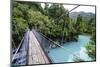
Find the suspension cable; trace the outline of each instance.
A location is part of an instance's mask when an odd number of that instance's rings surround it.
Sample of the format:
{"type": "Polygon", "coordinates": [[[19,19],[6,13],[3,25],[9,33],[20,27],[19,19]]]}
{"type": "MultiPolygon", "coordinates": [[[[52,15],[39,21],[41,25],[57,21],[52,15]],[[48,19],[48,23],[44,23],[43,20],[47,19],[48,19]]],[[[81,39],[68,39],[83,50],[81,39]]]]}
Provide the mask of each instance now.
{"type": "Polygon", "coordinates": [[[77,6],[70,10],[69,13],[79,7],[81,5],[77,5],[77,6]]]}
{"type": "Polygon", "coordinates": [[[77,6],[73,8],[69,11],[68,12],[67,14],[63,13],[65,14],[63,14],[57,19],[55,20],[59,20],[60,18],[68,14],[80,6],[81,5],[77,5],[77,6]]]}
{"type": "MultiPolygon", "coordinates": [[[[67,51],[71,53],[75,56],[78,57],[77,55],[73,54],[74,53],[68,50],[62,46],[58,44],[57,44],[52,40],[44,35],[45,37],[49,39],[49,41],[50,41],[62,48],[67,51]]],[[[23,37],[19,45],[19,46],[16,51],[12,59],[12,61],[13,61],[20,48],[22,43],[23,43],[23,41],[25,37],[23,35],[23,37]]],[[[68,13],[72,11],[78,7],[81,5],[79,5],[69,11],[68,13]]],[[[19,35],[18,29],[15,24],[16,31],[17,29],[17,34],[19,35]]],[[[65,15],[67,14],[63,14],[63,15],[59,17],[59,18],[65,15]]],[[[15,45],[13,41],[12,41],[14,45],[15,45]]],[[[43,35],[43,34],[42,33],[42,35],[43,35]]]]}
{"type": "MultiPolygon", "coordinates": [[[[56,43],[52,40],[43,34],[41,32],[42,36],[43,36],[53,43],[57,45],[67,51],[71,53],[75,56],[78,57],[80,57],[75,54],[73,54],[74,53],[60,45],[56,43]]],[[[81,5],[77,5],[77,6],[73,8],[67,13],[68,14],[72,11],[79,7],[81,5]]],[[[62,14],[57,20],[61,18],[62,16],[66,15],[66,14],[62,14]]],[[[64,37],[64,32],[63,35],[64,37]]],[[[64,25],[64,27],[65,27],[65,26],[64,25]]],[[[63,39],[62,38],[62,40],[63,40],[63,39]]]]}
{"type": "MultiPolygon", "coordinates": [[[[18,35],[19,37],[19,32],[17,27],[16,24],[13,24],[14,25],[18,35]]],[[[16,45],[13,39],[12,38],[12,42],[16,49],[16,46],[14,45],[16,45]]],[[[13,22],[15,23],[15,21],[13,22]]]]}
{"type": "MultiPolygon", "coordinates": [[[[24,35],[20,43],[19,44],[19,45],[12,59],[12,61],[13,61],[16,55],[19,50],[24,39],[24,35]]],[[[16,22],[14,20],[15,24],[12,25],[14,25],[18,35],[19,37],[19,32],[17,26],[16,27],[16,22]]],[[[12,38],[12,41],[15,47],[15,44],[12,38]]],[[[27,28],[26,31],[28,30],[27,28]]]]}
{"type": "Polygon", "coordinates": [[[13,61],[20,48],[22,43],[24,39],[24,35],[23,37],[19,45],[19,46],[16,51],[12,59],[12,61],[13,61]]]}
{"type": "Polygon", "coordinates": [[[72,52],[69,50],[58,44],[51,39],[46,36],[43,34],[39,32],[41,35],[50,41],[56,45],[57,45],[67,51],[73,54],[73,55],[77,57],[79,57],[75,54],[72,53],[74,52],[72,52]]]}

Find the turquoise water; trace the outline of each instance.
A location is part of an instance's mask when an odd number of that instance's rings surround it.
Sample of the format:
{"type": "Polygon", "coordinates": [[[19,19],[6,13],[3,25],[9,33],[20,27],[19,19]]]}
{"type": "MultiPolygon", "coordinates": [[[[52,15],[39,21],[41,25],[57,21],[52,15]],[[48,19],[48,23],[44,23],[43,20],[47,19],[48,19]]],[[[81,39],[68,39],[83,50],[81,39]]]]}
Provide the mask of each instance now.
{"type": "Polygon", "coordinates": [[[59,47],[54,49],[50,48],[49,51],[50,51],[49,54],[50,57],[53,61],[53,63],[57,63],[66,62],[74,62],[73,59],[73,57],[77,57],[76,56],[80,57],[86,61],[90,61],[90,59],[86,53],[85,51],[86,51],[84,47],[90,40],[90,38],[91,37],[87,36],[80,35],[78,41],[79,42],[68,42],[63,45],[63,48],[61,48],[59,47]]]}

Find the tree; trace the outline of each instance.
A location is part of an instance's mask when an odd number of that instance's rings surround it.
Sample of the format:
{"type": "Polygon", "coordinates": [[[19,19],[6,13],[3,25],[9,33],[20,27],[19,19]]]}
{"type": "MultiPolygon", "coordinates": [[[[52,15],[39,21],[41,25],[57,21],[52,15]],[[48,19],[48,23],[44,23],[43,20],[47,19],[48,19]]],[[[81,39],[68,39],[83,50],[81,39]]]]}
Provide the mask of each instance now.
{"type": "Polygon", "coordinates": [[[96,46],[94,45],[90,42],[90,43],[86,45],[87,53],[92,59],[92,60],[96,60],[96,48],[95,50],[96,46]]]}
{"type": "MultiPolygon", "coordinates": [[[[78,35],[81,33],[85,33],[87,30],[87,25],[82,18],[83,17],[79,15],[77,19],[76,23],[69,17],[69,13],[67,9],[66,10],[62,4],[53,4],[49,5],[48,3],[45,3],[45,7],[43,9],[40,3],[36,3],[24,2],[14,2],[12,19],[13,29],[12,28],[13,32],[13,36],[16,36],[14,37],[13,38],[17,45],[18,44],[22,38],[22,33],[23,35],[25,31],[28,27],[32,26],[30,27],[33,28],[42,33],[48,37],[55,41],[63,42],[70,41],[77,41],[78,39],[78,35]],[[17,30],[16,28],[17,26],[19,33],[20,34],[15,33],[17,32],[17,30]],[[16,27],[14,26],[16,25],[16,27]],[[19,38],[16,38],[17,37],[19,38]],[[18,40],[18,43],[17,42],[18,40]]],[[[93,35],[91,36],[95,36],[95,35],[92,31],[93,35]]],[[[91,19],[90,23],[91,22],[95,22],[91,20],[93,19],[91,19]]],[[[91,23],[91,27],[92,29],[92,25],[91,23]]]]}
{"type": "Polygon", "coordinates": [[[89,44],[86,45],[87,54],[94,60],[96,60],[96,25],[95,27],[96,23],[95,20],[96,20],[95,16],[91,18],[88,22],[88,28],[87,33],[91,35],[91,39],[89,43],[89,44]]]}

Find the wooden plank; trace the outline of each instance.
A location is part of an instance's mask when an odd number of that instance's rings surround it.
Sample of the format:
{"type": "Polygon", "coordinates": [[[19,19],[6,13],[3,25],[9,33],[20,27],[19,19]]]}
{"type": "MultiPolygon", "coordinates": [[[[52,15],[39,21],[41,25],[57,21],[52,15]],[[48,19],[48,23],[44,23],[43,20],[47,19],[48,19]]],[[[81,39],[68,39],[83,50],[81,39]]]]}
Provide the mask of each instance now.
{"type": "Polygon", "coordinates": [[[28,65],[29,63],[29,65],[34,64],[48,64],[49,62],[49,61],[41,47],[35,36],[32,32],[33,31],[30,31],[29,36],[30,37],[29,40],[29,53],[28,51],[29,55],[28,65]]]}

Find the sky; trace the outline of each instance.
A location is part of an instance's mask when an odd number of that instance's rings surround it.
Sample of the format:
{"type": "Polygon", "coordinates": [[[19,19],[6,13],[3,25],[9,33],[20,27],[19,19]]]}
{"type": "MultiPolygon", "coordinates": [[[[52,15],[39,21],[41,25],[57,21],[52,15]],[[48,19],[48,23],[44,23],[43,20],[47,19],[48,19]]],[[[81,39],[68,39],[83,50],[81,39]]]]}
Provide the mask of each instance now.
{"type": "MultiPolygon", "coordinates": [[[[91,6],[79,6],[79,7],[72,11],[73,12],[78,12],[82,11],[87,12],[95,13],[95,7],[91,6]]],[[[65,8],[69,10],[73,9],[73,8],[77,6],[75,5],[63,5],[64,7],[65,8]]]]}
{"type": "MultiPolygon", "coordinates": [[[[87,12],[95,13],[95,7],[91,6],[79,6],[79,7],[72,11],[73,12],[78,12],[82,11],[87,12]]],[[[68,9],[69,11],[78,5],[63,5],[65,9],[68,9]]],[[[41,4],[44,9],[45,4],[44,6],[44,3],[41,3],[41,4]]]]}
{"type": "MultiPolygon", "coordinates": [[[[90,5],[94,3],[94,1],[92,0],[56,0],[56,2],[60,3],[58,2],[63,3],[69,3],[74,4],[72,3],[77,4],[79,4],[77,3],[82,4],[86,4],[90,5]]],[[[91,6],[81,6],[76,9],[71,12],[78,12],[82,11],[87,12],[95,13],[95,7],[91,6]]],[[[49,1],[55,2],[55,0],[21,0],[22,1],[30,1],[43,2],[51,2],[49,1]]],[[[75,7],[77,6],[75,5],[64,5],[64,8],[68,9],[69,10],[70,10],[75,7]]],[[[44,7],[44,4],[42,4],[42,7],[44,7]]],[[[17,0],[19,1],[21,1],[19,0],[17,0]]]]}

